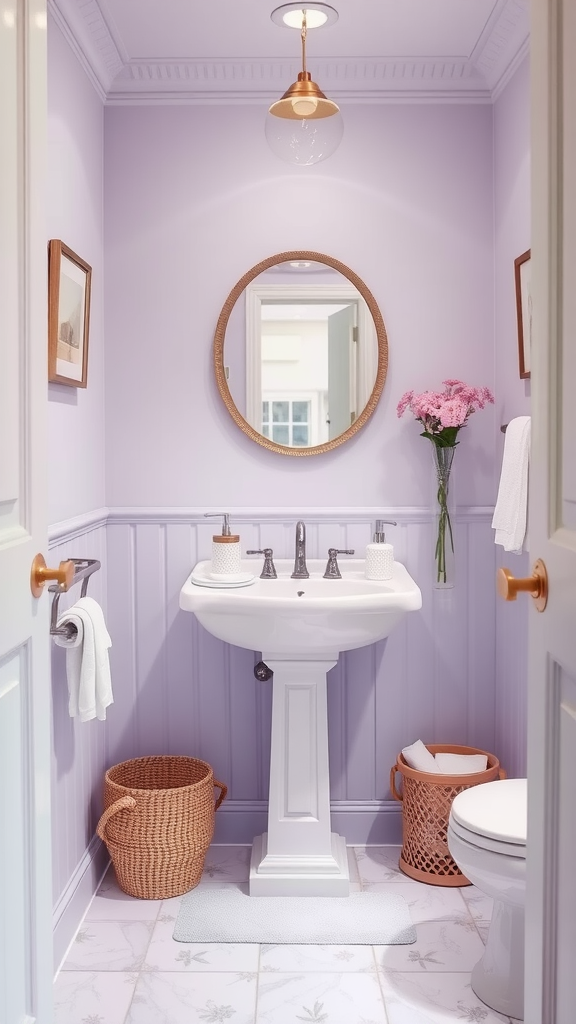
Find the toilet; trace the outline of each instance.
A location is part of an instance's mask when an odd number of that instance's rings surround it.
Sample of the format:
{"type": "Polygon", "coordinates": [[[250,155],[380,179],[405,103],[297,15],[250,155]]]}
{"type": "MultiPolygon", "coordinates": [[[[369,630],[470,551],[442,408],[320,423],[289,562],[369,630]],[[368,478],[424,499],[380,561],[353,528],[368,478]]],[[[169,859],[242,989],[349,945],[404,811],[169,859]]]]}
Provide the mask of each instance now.
{"type": "Polygon", "coordinates": [[[508,779],[474,786],[458,794],[452,802],[447,835],[450,853],[463,874],[481,891],[495,900],[484,954],[473,970],[471,980],[472,989],[481,1000],[494,1010],[520,1020],[524,1020],[524,916],[526,869],[527,801],[527,779],[508,779]]]}

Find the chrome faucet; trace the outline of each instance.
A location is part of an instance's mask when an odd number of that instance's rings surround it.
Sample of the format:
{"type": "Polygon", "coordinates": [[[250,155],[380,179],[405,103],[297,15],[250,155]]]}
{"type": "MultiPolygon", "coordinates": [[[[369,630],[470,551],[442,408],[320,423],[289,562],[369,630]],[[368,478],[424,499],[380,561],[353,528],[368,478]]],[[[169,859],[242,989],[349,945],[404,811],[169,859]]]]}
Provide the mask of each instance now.
{"type": "Polygon", "coordinates": [[[309,578],[309,574],[306,564],[306,531],[304,521],[298,521],[296,525],[295,552],[295,557],[294,570],[290,577],[296,579],[302,579],[309,578]]]}

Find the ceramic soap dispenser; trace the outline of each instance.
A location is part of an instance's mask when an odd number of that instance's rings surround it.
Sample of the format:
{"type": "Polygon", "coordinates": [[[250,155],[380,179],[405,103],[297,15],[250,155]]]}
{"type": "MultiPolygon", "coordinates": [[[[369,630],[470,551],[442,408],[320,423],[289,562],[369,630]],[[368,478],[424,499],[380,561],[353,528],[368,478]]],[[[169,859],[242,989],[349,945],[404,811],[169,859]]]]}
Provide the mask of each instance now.
{"type": "Polygon", "coordinates": [[[241,572],[240,553],[240,536],[231,534],[229,522],[229,513],[205,513],[205,516],[221,516],[223,520],[221,533],[212,537],[212,560],[210,570],[210,575],[225,576],[235,576],[241,572]]]}
{"type": "Polygon", "coordinates": [[[397,525],[395,521],[376,520],[373,541],[366,546],[365,578],[375,580],[390,580],[393,574],[394,554],[392,544],[385,541],[384,524],[397,525]]]}

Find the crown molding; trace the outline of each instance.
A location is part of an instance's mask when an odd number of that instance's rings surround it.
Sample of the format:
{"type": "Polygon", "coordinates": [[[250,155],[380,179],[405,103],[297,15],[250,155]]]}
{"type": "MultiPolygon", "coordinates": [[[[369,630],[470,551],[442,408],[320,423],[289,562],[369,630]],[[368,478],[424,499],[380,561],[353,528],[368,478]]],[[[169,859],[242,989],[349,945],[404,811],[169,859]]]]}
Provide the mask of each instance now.
{"type": "MultiPolygon", "coordinates": [[[[262,59],[165,61],[129,59],[115,40],[100,0],[48,0],[48,7],[104,102],[111,105],[206,104],[242,104],[269,101],[295,79],[300,68],[296,61],[262,59]]],[[[345,58],[317,59],[311,66],[312,73],[337,100],[373,103],[383,102],[492,103],[527,52],[529,28],[528,0],[499,0],[470,58],[345,58]]]]}
{"type": "Polygon", "coordinates": [[[483,76],[495,99],[495,93],[503,90],[502,79],[508,81],[528,51],[529,45],[530,26],[528,0],[505,0],[496,15],[488,24],[470,58],[483,76]]]}
{"type": "Polygon", "coordinates": [[[98,0],[47,0],[47,9],[57,23],[101,98],[105,101],[114,79],[123,69],[125,61],[122,57],[103,16],[98,0]]]}
{"type": "MultiPolygon", "coordinates": [[[[299,69],[298,65],[290,62],[221,60],[217,62],[202,61],[158,62],[129,62],[115,79],[107,97],[107,103],[114,105],[149,103],[236,104],[271,102],[288,82],[295,80],[299,69]]],[[[424,60],[409,59],[379,60],[365,58],[350,60],[317,60],[310,65],[311,73],[337,101],[374,102],[401,100],[466,101],[491,102],[490,92],[480,74],[465,60],[454,61],[446,59],[424,60]]]]}

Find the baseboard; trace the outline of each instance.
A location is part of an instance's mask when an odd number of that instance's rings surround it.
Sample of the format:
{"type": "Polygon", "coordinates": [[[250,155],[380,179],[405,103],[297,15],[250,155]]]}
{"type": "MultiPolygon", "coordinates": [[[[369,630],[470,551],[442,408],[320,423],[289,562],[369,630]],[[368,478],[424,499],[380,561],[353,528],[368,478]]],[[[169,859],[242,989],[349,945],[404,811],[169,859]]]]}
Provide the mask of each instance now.
{"type": "MultiPolygon", "coordinates": [[[[331,806],[332,829],[344,837],[348,845],[384,845],[401,843],[402,835],[401,807],[394,801],[332,801],[331,806]]],[[[251,844],[254,836],[267,831],[267,801],[255,801],[227,800],[216,813],[214,842],[220,844],[251,844]]]]}
{"type": "Polygon", "coordinates": [[[54,969],[56,973],[60,967],[68,949],[92,899],[109,862],[109,857],[105,846],[98,837],[94,836],[53,910],[53,937],[54,969]]]}

